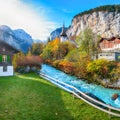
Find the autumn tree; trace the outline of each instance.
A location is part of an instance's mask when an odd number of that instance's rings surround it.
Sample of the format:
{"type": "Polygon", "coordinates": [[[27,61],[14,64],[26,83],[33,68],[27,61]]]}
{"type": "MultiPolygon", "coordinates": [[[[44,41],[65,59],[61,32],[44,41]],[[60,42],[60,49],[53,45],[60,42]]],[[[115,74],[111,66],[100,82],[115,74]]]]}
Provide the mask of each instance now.
{"type": "Polygon", "coordinates": [[[25,55],[24,53],[20,52],[18,53],[13,56],[13,60],[12,64],[13,64],[15,71],[17,69],[18,65],[19,64],[23,63],[21,62],[24,61],[25,55]]]}
{"type": "Polygon", "coordinates": [[[66,57],[67,54],[71,51],[76,48],[76,46],[68,41],[60,43],[59,48],[60,46],[60,57],[62,60],[65,56],[66,57]]]}
{"type": "Polygon", "coordinates": [[[75,45],[67,41],[68,42],[60,42],[60,40],[61,39],[57,38],[56,39],[48,43],[45,47],[42,54],[43,58],[46,59],[54,60],[63,59],[71,50],[75,48],[75,45]]]}
{"type": "Polygon", "coordinates": [[[114,69],[116,65],[115,62],[109,61],[105,59],[100,59],[93,61],[88,64],[87,66],[87,70],[90,74],[91,75],[91,79],[95,81],[99,81],[100,79],[100,81],[104,79],[111,79],[111,74],[113,70],[113,67],[114,69]]]}
{"type": "Polygon", "coordinates": [[[31,53],[34,55],[40,55],[43,51],[43,49],[45,45],[42,43],[33,43],[31,50],[31,53]]]}
{"type": "Polygon", "coordinates": [[[91,29],[87,28],[78,35],[80,36],[77,36],[76,41],[78,47],[82,54],[83,53],[84,53],[89,56],[93,57],[96,52],[95,51],[97,50],[98,46],[97,41],[99,41],[94,38],[96,38],[93,33],[91,29]]]}

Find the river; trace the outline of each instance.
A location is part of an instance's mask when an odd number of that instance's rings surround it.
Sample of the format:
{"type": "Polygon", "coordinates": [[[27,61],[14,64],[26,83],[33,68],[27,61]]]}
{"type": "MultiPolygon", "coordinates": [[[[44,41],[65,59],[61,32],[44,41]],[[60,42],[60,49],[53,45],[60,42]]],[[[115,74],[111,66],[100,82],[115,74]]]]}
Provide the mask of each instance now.
{"type": "Polygon", "coordinates": [[[76,78],[78,77],[72,76],[71,76],[51,66],[44,64],[43,64],[41,68],[40,72],[52,77],[66,83],[71,85],[77,88],[81,91],[86,93],[90,93],[94,95],[103,101],[107,104],[108,104],[115,107],[120,108],[120,90],[115,90],[107,88],[105,88],[102,86],[94,84],[88,84],[87,81],[80,79],[76,78]],[[119,94],[119,96],[116,100],[112,100],[111,97],[114,94],[117,93],[119,94]]]}

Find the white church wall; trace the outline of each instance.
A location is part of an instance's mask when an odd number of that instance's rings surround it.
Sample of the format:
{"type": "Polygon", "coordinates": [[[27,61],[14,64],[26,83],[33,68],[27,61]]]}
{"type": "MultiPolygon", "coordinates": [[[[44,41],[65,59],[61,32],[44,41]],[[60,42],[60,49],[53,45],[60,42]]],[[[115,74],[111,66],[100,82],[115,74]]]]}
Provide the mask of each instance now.
{"type": "Polygon", "coordinates": [[[64,42],[68,39],[65,37],[61,37],[60,40],[62,42],[64,42]]]}
{"type": "Polygon", "coordinates": [[[13,76],[14,73],[13,66],[7,66],[7,71],[3,72],[3,66],[0,66],[0,76],[13,76]]]}

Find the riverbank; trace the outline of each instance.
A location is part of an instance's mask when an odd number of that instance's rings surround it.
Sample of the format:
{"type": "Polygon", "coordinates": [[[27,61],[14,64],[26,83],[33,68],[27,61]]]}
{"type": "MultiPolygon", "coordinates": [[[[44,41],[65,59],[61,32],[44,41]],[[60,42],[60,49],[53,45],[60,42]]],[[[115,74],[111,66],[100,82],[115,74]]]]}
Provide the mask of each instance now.
{"type": "Polygon", "coordinates": [[[54,78],[62,82],[66,83],[75,87],[79,90],[85,93],[90,93],[102,100],[107,104],[111,104],[109,105],[120,108],[120,98],[118,98],[115,100],[110,99],[112,98],[112,97],[115,93],[119,94],[120,92],[120,90],[109,89],[101,86],[102,85],[98,85],[91,83],[92,84],[88,83],[87,82],[87,81],[80,79],[77,78],[77,77],[66,74],[63,72],[59,70],[54,68],[54,67],[47,65],[43,64],[41,68],[40,72],[44,74],[54,78]]]}
{"type": "MultiPolygon", "coordinates": [[[[118,79],[119,75],[117,74],[119,74],[118,70],[119,72],[119,67],[118,68],[117,70],[117,63],[118,65],[119,66],[119,64],[119,63],[109,61],[111,62],[107,65],[110,67],[115,67],[116,65],[116,68],[115,69],[111,68],[109,68],[110,69],[114,69],[113,70],[112,72],[114,73],[109,74],[111,73],[105,73],[108,74],[107,76],[101,74],[100,77],[98,74],[97,76],[97,71],[93,75],[85,70],[83,69],[87,69],[85,68],[79,68],[80,71],[85,72],[83,76],[83,74],[83,72],[82,75],[80,75],[81,72],[78,74],[75,73],[75,69],[78,69],[79,65],[75,67],[73,63],[66,62],[62,62],[61,64],[61,60],[58,61],[53,62],[49,61],[45,62],[45,64],[47,64],[59,70],[60,70],[69,75],[73,75],[77,77],[78,79],[82,79],[83,81],[87,81],[87,82],[92,84],[93,83],[97,85],[100,85],[106,88],[116,89],[120,90],[120,80],[118,79]],[[108,76],[108,78],[103,78],[106,77],[107,77],[108,76]],[[109,65],[110,64],[112,65],[109,65]]],[[[96,66],[96,69],[98,68],[97,67],[101,67],[101,71],[103,69],[104,72],[104,68],[103,67],[105,67],[106,70],[107,69],[108,69],[107,67],[106,69],[106,66],[103,65],[105,64],[96,66]]],[[[104,61],[106,62],[106,60],[105,60],[101,60],[99,61],[104,63],[104,61]]],[[[94,65],[93,67],[95,67],[94,65]]]]}

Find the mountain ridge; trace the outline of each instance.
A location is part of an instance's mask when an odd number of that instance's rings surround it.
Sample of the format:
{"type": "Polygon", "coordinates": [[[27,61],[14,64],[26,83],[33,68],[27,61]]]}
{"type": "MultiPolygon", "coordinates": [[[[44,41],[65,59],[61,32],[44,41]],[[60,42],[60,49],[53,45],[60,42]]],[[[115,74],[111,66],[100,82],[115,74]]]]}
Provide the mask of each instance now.
{"type": "Polygon", "coordinates": [[[22,29],[20,29],[12,30],[9,26],[5,25],[1,25],[3,26],[0,26],[0,40],[1,40],[7,43],[17,49],[18,49],[23,52],[26,53],[31,46],[32,46],[33,40],[31,36],[22,29]]]}

